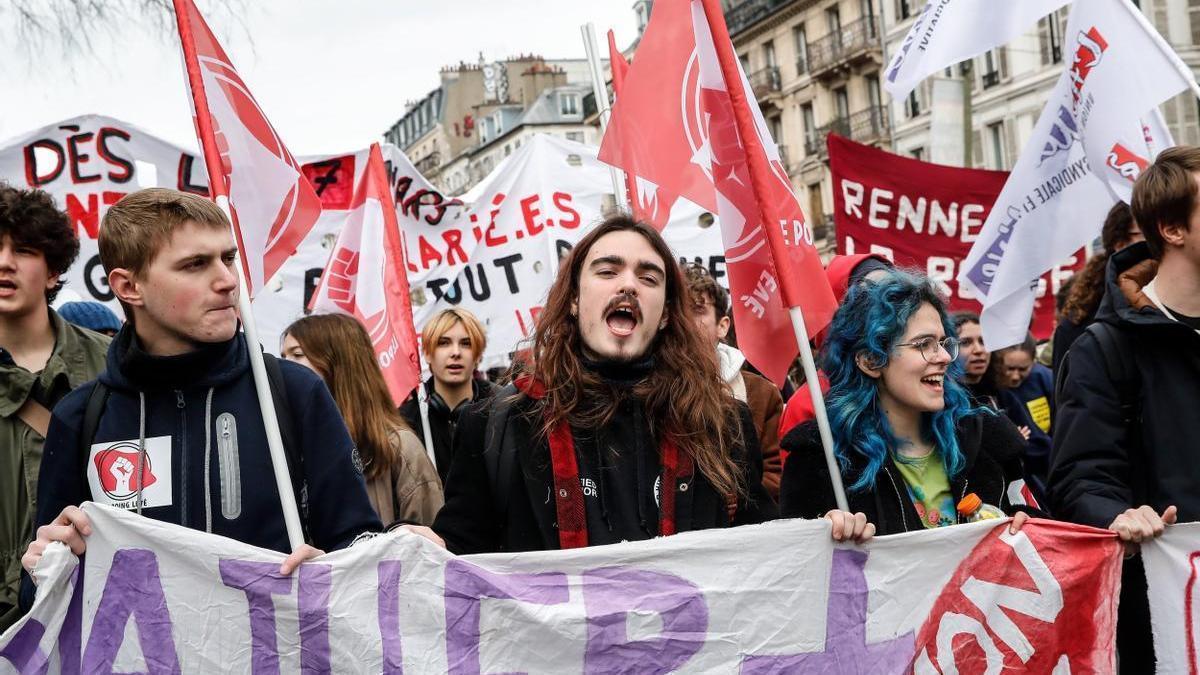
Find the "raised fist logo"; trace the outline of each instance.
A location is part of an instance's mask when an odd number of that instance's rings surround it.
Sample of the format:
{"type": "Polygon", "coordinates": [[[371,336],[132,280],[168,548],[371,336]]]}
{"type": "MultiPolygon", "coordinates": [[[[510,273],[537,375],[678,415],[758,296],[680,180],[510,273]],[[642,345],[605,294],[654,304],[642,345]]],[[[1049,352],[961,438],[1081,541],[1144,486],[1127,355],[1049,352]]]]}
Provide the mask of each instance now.
{"type": "Polygon", "coordinates": [[[109,467],[109,473],[116,479],[116,486],[114,491],[120,493],[130,493],[130,482],[135,471],[135,465],[127,458],[122,456],[116,458],[109,467]]]}
{"type": "Polygon", "coordinates": [[[158,480],[152,470],[150,454],[146,454],[143,461],[140,484],[135,478],[139,460],[139,449],[136,442],[121,442],[97,453],[93,459],[101,487],[105,494],[114,501],[123,501],[135,496],[139,488],[144,489],[155,484],[158,480]]]}

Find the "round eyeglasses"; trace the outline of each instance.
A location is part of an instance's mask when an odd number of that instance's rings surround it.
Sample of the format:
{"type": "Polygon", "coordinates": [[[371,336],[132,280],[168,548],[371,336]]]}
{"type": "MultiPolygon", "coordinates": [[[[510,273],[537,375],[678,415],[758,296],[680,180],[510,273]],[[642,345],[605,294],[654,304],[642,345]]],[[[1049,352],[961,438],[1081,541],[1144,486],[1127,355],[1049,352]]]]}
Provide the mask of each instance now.
{"type": "Polygon", "coordinates": [[[948,354],[951,361],[957,359],[960,351],[960,339],[948,336],[939,340],[933,337],[926,337],[906,343],[899,343],[894,346],[901,347],[905,346],[917,349],[927,363],[932,363],[938,356],[939,348],[943,350],[948,354]]]}

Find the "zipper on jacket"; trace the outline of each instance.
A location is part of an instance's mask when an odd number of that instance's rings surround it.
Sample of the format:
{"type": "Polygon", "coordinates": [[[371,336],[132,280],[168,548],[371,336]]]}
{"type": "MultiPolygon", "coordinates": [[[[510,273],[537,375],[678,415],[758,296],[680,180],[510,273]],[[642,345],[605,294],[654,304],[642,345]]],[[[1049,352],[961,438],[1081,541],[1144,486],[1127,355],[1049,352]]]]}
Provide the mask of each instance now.
{"type": "Polygon", "coordinates": [[[180,526],[188,527],[187,495],[188,491],[187,486],[188,471],[187,464],[188,457],[187,448],[187,432],[186,407],[184,395],[181,390],[175,390],[177,401],[177,407],[179,411],[180,439],[180,468],[179,472],[180,518],[180,526]]]}
{"type": "Polygon", "coordinates": [[[228,520],[235,520],[241,515],[242,505],[239,454],[236,431],[236,420],[232,413],[226,412],[217,417],[216,423],[218,431],[217,443],[218,467],[220,479],[221,508],[223,517],[228,520]]]}

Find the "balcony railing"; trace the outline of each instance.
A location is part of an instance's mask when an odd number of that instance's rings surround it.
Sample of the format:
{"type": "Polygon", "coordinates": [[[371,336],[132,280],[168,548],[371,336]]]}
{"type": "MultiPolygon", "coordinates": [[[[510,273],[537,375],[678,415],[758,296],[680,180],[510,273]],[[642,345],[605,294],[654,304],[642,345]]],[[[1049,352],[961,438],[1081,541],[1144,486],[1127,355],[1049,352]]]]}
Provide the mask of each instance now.
{"type": "Polygon", "coordinates": [[[798,0],[744,0],[725,12],[726,23],[731,36],[735,36],[742,31],[752,26],[782,7],[798,0]]]}
{"type": "Polygon", "coordinates": [[[874,48],[881,49],[880,34],[876,17],[864,17],[843,26],[840,31],[831,33],[809,43],[809,68],[814,75],[826,71],[874,48]]]}
{"type": "Polygon", "coordinates": [[[439,168],[441,164],[440,151],[435,151],[418,160],[414,163],[414,167],[420,172],[424,174],[430,173],[439,168]]]}
{"type": "Polygon", "coordinates": [[[776,66],[768,66],[748,75],[752,90],[757,98],[761,99],[772,93],[780,91],[781,87],[781,80],[779,68],[776,66]]]}
{"type": "Polygon", "coordinates": [[[882,106],[871,106],[847,117],[837,118],[827,124],[817,128],[816,132],[808,137],[805,142],[806,155],[823,157],[827,155],[826,137],[832,133],[866,144],[882,140],[888,137],[890,131],[886,108],[882,106]]]}
{"type": "Polygon", "coordinates": [[[993,71],[982,74],[981,79],[983,88],[985,89],[993,87],[1000,83],[1000,75],[999,71],[993,71]]]}

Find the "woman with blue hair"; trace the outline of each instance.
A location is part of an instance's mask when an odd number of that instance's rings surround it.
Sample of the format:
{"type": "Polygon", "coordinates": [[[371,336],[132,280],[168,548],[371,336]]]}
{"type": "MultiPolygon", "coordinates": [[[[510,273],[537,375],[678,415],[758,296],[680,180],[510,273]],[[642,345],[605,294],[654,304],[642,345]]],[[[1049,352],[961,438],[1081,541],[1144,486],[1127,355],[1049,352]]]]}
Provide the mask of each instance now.
{"type": "Polygon", "coordinates": [[[832,384],[826,400],[837,458],[852,513],[838,511],[816,424],[808,421],[790,431],[781,444],[789,454],[781,484],[781,512],[784,517],[830,518],[834,539],[864,541],[876,533],[880,535],[952,525],[966,520],[983,503],[1017,515],[1011,527],[1015,533],[1029,516],[1014,507],[1025,502],[1020,498],[1022,437],[1008,419],[972,405],[960,382],[959,343],[943,302],[931,280],[924,276],[898,271],[881,280],[852,288],[830,325],[823,351],[823,367],[832,384]]]}

